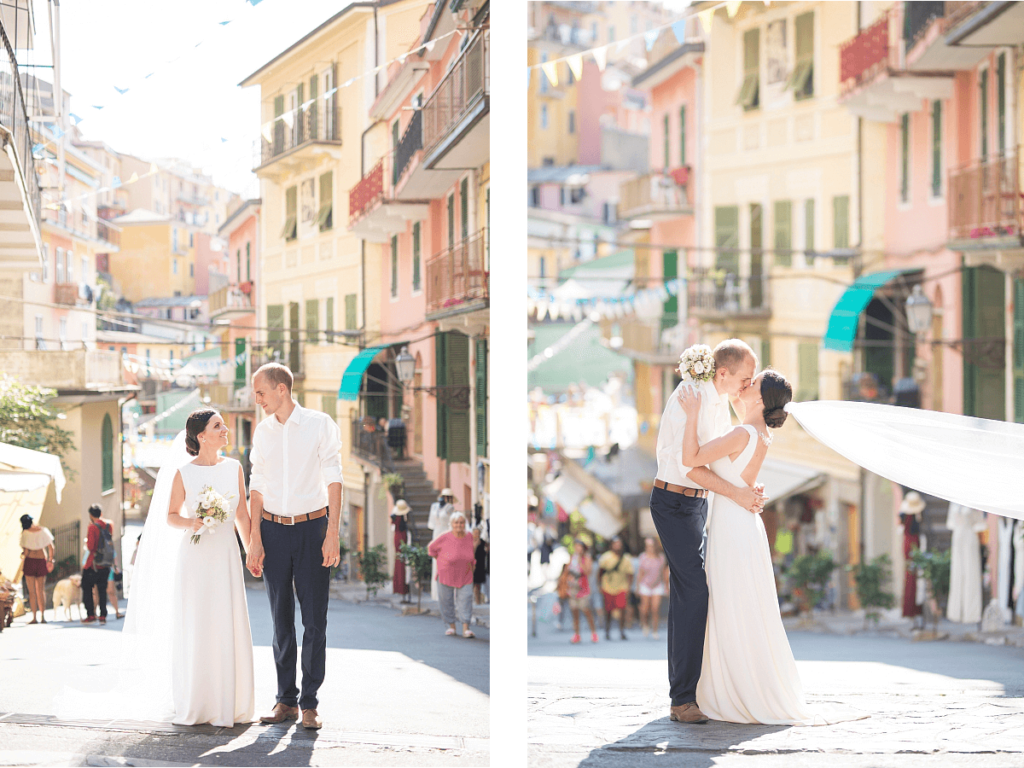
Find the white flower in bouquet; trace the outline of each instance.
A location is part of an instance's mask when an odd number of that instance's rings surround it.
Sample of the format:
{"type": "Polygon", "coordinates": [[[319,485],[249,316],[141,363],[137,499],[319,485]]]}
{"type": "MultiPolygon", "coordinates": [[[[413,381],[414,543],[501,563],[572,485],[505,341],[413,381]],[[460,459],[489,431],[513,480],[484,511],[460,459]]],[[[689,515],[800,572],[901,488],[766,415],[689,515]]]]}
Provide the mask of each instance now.
{"type": "Polygon", "coordinates": [[[680,357],[678,370],[684,382],[700,382],[709,381],[714,378],[715,366],[713,352],[708,345],[694,345],[685,350],[680,357]]]}
{"type": "Polygon", "coordinates": [[[227,521],[230,511],[228,501],[236,497],[233,493],[225,496],[217,492],[210,486],[204,486],[197,496],[198,507],[196,511],[196,517],[202,520],[203,527],[193,534],[191,538],[192,543],[199,543],[203,534],[214,534],[219,524],[227,521]]]}

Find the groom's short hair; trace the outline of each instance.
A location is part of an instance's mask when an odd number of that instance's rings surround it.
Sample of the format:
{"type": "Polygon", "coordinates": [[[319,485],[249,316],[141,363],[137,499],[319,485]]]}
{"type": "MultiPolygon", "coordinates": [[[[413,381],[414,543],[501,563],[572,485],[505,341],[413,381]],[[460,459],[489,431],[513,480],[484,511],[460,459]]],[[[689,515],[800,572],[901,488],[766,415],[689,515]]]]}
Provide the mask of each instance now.
{"type": "Polygon", "coordinates": [[[719,343],[713,350],[716,368],[724,368],[734,375],[739,367],[748,357],[757,364],[757,357],[750,346],[740,339],[729,339],[719,343]]]}
{"type": "Polygon", "coordinates": [[[263,376],[266,381],[275,389],[279,384],[284,384],[289,392],[292,392],[293,382],[293,375],[287,366],[274,362],[262,365],[256,372],[253,377],[254,382],[257,376],[263,376]]]}

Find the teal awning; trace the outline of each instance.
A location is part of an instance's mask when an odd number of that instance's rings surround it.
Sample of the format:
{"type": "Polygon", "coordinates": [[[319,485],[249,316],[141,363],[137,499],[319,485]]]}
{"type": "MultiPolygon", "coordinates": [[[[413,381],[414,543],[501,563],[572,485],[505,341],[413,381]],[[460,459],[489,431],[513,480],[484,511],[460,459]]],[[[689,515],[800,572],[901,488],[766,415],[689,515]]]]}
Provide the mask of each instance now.
{"type": "Polygon", "coordinates": [[[388,349],[390,345],[368,347],[357,354],[349,363],[342,377],[337,399],[353,401],[357,400],[364,374],[374,358],[380,351],[388,349]]]}
{"type": "Polygon", "coordinates": [[[858,328],[860,315],[872,300],[876,291],[894,279],[910,272],[920,271],[920,267],[914,269],[882,271],[861,276],[843,293],[832,310],[827,330],[823,340],[825,349],[847,352],[852,351],[858,328]]]}

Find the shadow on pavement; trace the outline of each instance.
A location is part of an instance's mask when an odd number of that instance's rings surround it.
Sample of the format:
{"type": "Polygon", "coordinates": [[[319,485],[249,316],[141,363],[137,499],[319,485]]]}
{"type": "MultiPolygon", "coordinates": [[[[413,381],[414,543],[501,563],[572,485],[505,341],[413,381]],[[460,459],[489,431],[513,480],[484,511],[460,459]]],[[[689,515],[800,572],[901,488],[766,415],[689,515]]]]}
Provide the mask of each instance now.
{"type": "Polygon", "coordinates": [[[599,768],[612,765],[678,765],[684,755],[686,768],[712,768],[716,763],[716,758],[729,752],[733,747],[753,740],[759,737],[789,729],[792,726],[744,725],[720,722],[712,722],[701,725],[684,725],[670,721],[667,715],[645,725],[623,738],[593,750],[579,764],[579,768],[599,768]]]}

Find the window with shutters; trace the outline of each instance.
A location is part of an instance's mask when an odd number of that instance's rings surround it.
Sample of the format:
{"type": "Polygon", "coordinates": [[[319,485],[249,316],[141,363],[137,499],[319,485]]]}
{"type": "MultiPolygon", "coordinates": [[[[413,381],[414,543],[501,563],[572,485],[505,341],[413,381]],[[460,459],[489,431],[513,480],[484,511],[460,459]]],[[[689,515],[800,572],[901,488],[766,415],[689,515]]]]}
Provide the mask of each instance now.
{"type": "Polygon", "coordinates": [[[285,194],[285,221],[280,236],[287,241],[296,239],[297,233],[297,186],[291,186],[286,189],[285,194]]]}
{"type": "Polygon", "coordinates": [[[475,377],[476,454],[480,457],[488,457],[488,348],[487,339],[478,339],[474,342],[476,346],[475,353],[476,366],[475,377]]]}
{"type": "Polygon", "coordinates": [[[979,149],[980,157],[983,161],[988,159],[988,131],[989,127],[988,116],[988,69],[984,68],[979,73],[978,90],[979,94],[980,140],[980,145],[979,149]]]}
{"type": "Polygon", "coordinates": [[[813,198],[805,200],[804,207],[804,246],[805,260],[810,264],[814,258],[815,252],[815,201],[813,198]]]}
{"type": "Polygon", "coordinates": [[[301,340],[300,307],[298,302],[289,302],[289,333],[290,339],[288,365],[293,373],[299,372],[301,361],[301,340]]]}
{"type": "Polygon", "coordinates": [[[393,235],[391,239],[390,258],[390,270],[391,274],[390,287],[390,294],[392,299],[398,298],[398,239],[397,235],[393,235]]]}
{"type": "Polygon", "coordinates": [[[278,362],[283,362],[285,358],[284,351],[284,306],[280,305],[267,305],[267,312],[268,344],[274,349],[274,359],[278,362]]]}
{"type": "Polygon", "coordinates": [[[774,265],[788,267],[792,265],[792,206],[791,201],[775,201],[774,206],[774,265]]]}
{"type": "Polygon", "coordinates": [[[687,121],[686,106],[684,105],[680,107],[680,165],[681,166],[685,166],[687,162],[686,135],[687,127],[687,121]]]}
{"type": "Polygon", "coordinates": [[[332,229],[333,225],[333,171],[328,171],[320,176],[319,180],[320,206],[317,219],[317,224],[321,232],[332,229]]]}
{"type": "Polygon", "coordinates": [[[341,131],[337,103],[337,96],[335,66],[333,64],[321,72],[323,82],[324,102],[324,139],[329,140],[341,140],[341,131]]]}
{"type": "Polygon", "coordinates": [[[717,249],[716,256],[716,268],[734,274],[738,274],[738,252],[739,242],[738,237],[739,211],[737,206],[715,207],[715,244],[717,249]]]}
{"type": "Polygon", "coordinates": [[[931,119],[932,136],[931,147],[931,193],[933,197],[940,197],[942,193],[942,102],[936,99],[932,104],[931,119]]]}
{"type": "Polygon", "coordinates": [[[1000,156],[1005,155],[1006,149],[1007,112],[1006,107],[1006,53],[1000,53],[997,58],[996,68],[997,130],[997,150],[1000,156]]]}
{"type": "Polygon", "coordinates": [[[818,345],[814,343],[799,343],[798,348],[799,374],[798,385],[795,399],[800,402],[818,399],[819,376],[818,365],[818,345]]]}
{"type": "MultiPolygon", "coordinates": [[[[668,299],[663,302],[663,312],[661,323],[661,330],[677,325],[679,321],[678,314],[678,297],[671,294],[668,299]]],[[[662,255],[662,272],[664,284],[678,276],[678,253],[674,250],[665,250],[662,255]]]]}
{"type": "Polygon", "coordinates": [[[284,150],[285,128],[284,120],[280,119],[284,112],[284,95],[277,95],[274,100],[273,144],[273,155],[281,154],[284,150]]]}
{"type": "Polygon", "coordinates": [[[234,347],[235,365],[234,387],[238,388],[246,386],[246,361],[247,341],[245,338],[235,339],[234,347]]]}
{"type": "Polygon", "coordinates": [[[455,196],[453,192],[448,198],[447,205],[448,243],[448,249],[450,250],[454,248],[455,218],[455,196]]]}
{"type": "Polygon", "coordinates": [[[333,343],[335,340],[334,329],[335,331],[334,314],[334,297],[327,297],[325,301],[324,332],[324,338],[327,343],[333,343]]]}
{"type": "Polygon", "coordinates": [[[748,111],[759,107],[759,65],[760,61],[759,42],[759,27],[745,32],[743,37],[744,43],[744,58],[743,79],[735,102],[748,111]]]}
{"type": "Polygon", "coordinates": [[[102,492],[113,490],[114,486],[114,436],[111,418],[109,414],[105,414],[102,422],[101,435],[102,492]]]}
{"type": "Polygon", "coordinates": [[[306,311],[306,342],[309,344],[315,344],[319,342],[319,301],[316,299],[306,300],[305,313],[306,311]]]}
{"type": "Polygon", "coordinates": [[[246,280],[251,282],[251,242],[246,242],[246,280]]]}
{"type": "Polygon", "coordinates": [[[910,192],[910,127],[909,125],[910,117],[908,113],[904,113],[901,118],[900,182],[900,198],[901,202],[905,203],[909,202],[910,192]]]}
{"type": "Polygon", "coordinates": [[[663,117],[663,167],[666,172],[671,167],[670,152],[670,143],[669,139],[670,135],[670,121],[669,114],[666,112],[663,117]]]}
{"type": "Polygon", "coordinates": [[[308,119],[308,131],[310,139],[317,139],[319,135],[318,126],[318,78],[315,74],[310,77],[309,84],[309,91],[308,100],[310,103],[307,109],[308,119]]]}
{"type": "Polygon", "coordinates": [[[412,262],[413,260],[412,269],[412,289],[414,293],[420,291],[422,287],[421,276],[421,226],[420,222],[413,223],[412,238],[412,262]]]}
{"type": "Polygon", "coordinates": [[[794,69],[787,81],[786,88],[792,88],[796,100],[808,99],[814,95],[814,16],[813,12],[798,15],[795,20],[795,51],[796,57],[794,69]]]}
{"type": "Polygon", "coordinates": [[[344,297],[345,311],[345,330],[357,330],[357,294],[349,294],[344,297]]]}
{"type": "MultiPolygon", "coordinates": [[[[1005,349],[1005,275],[1002,271],[986,267],[965,267],[962,271],[962,326],[966,349],[972,349],[976,343],[985,346],[991,344],[998,350],[1005,349]],[[971,344],[970,339],[980,340],[971,344]]],[[[1001,421],[1005,419],[1005,371],[1006,361],[1000,360],[998,365],[979,364],[965,355],[963,369],[964,415],[1001,421]]]]}
{"type": "Polygon", "coordinates": [[[849,196],[837,196],[833,198],[833,238],[834,248],[839,249],[845,249],[849,248],[849,196]]]}
{"type": "Polygon", "coordinates": [[[750,281],[749,288],[751,309],[757,309],[764,305],[765,285],[763,258],[763,209],[761,204],[751,204],[749,209],[750,217],[750,281]]]}
{"type": "Polygon", "coordinates": [[[467,240],[469,236],[469,203],[468,178],[464,178],[461,183],[460,190],[461,216],[461,236],[463,242],[467,240]]]}
{"type": "MultiPolygon", "coordinates": [[[[435,335],[436,374],[438,385],[448,387],[450,393],[455,386],[461,388],[471,386],[469,378],[469,337],[457,332],[446,332],[435,335]]],[[[458,408],[437,399],[437,449],[439,458],[445,459],[450,462],[468,462],[470,453],[469,448],[469,424],[470,414],[468,408],[458,408]]]]}

